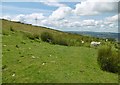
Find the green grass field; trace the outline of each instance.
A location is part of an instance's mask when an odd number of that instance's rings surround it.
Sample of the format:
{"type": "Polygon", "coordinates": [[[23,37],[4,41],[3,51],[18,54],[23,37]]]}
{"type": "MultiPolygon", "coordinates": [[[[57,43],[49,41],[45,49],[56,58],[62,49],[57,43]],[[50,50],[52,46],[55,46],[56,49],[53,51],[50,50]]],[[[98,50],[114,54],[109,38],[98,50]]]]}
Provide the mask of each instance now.
{"type": "MultiPolygon", "coordinates": [[[[101,70],[97,63],[97,49],[92,48],[82,47],[66,46],[54,45],[47,43],[44,42],[40,40],[33,40],[26,38],[22,32],[18,31],[13,32],[7,29],[5,30],[6,34],[2,36],[2,82],[5,83],[118,83],[118,75],[116,74],[104,71],[101,70]]],[[[3,28],[4,29],[5,28],[5,24],[4,24],[3,28]]]]}

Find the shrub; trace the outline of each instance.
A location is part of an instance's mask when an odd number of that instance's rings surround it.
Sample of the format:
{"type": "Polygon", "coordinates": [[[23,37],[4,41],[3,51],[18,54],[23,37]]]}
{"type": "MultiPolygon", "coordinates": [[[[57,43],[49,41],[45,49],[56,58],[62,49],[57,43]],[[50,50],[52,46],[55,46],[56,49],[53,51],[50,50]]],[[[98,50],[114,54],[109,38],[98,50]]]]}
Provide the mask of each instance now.
{"type": "Polygon", "coordinates": [[[30,39],[34,40],[35,39],[33,35],[34,34],[28,33],[25,34],[27,38],[28,37],[30,39]]]}
{"type": "Polygon", "coordinates": [[[119,73],[118,72],[120,69],[119,70],[120,66],[120,59],[118,55],[118,52],[117,52],[113,50],[112,49],[109,45],[109,48],[108,46],[104,46],[100,48],[99,48],[98,52],[98,56],[97,60],[99,65],[100,65],[101,69],[107,71],[115,73],[119,73]]]}
{"type": "Polygon", "coordinates": [[[60,45],[68,46],[67,40],[63,39],[58,39],[60,40],[56,43],[60,45]]]}
{"type": "Polygon", "coordinates": [[[76,42],[77,41],[73,39],[69,39],[68,41],[68,45],[71,46],[75,46],[76,42]]]}
{"type": "Polygon", "coordinates": [[[109,41],[117,41],[113,38],[108,38],[109,41]]]}
{"type": "Polygon", "coordinates": [[[81,46],[82,45],[81,41],[80,41],[76,39],[69,39],[68,41],[68,45],[71,46],[81,46]]]}
{"type": "Polygon", "coordinates": [[[12,27],[11,25],[10,27],[10,31],[14,32],[15,31],[12,27]]]}
{"type": "Polygon", "coordinates": [[[120,50],[120,43],[116,43],[114,44],[115,48],[120,50]]]}
{"type": "Polygon", "coordinates": [[[24,36],[22,37],[26,37],[32,40],[39,39],[41,37],[37,34],[33,34],[28,32],[22,32],[24,36]]]}
{"type": "Polygon", "coordinates": [[[38,34],[33,34],[34,39],[39,39],[40,37],[40,35],[38,34]]]}
{"type": "Polygon", "coordinates": [[[47,32],[43,32],[41,35],[41,40],[45,41],[46,42],[53,42],[54,41],[53,36],[51,33],[47,32]]]}
{"type": "Polygon", "coordinates": [[[53,39],[52,44],[56,44],[61,45],[68,46],[67,39],[63,38],[60,36],[54,36],[54,41],[53,39]]]}

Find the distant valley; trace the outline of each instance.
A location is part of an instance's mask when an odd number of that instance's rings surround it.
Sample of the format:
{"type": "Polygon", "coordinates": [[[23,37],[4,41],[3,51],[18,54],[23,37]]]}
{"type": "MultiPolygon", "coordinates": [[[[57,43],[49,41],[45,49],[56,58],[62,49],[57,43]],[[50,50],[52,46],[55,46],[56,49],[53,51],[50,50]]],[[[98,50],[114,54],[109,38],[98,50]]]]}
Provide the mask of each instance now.
{"type": "Polygon", "coordinates": [[[120,40],[120,36],[119,38],[120,33],[116,33],[106,32],[97,32],[83,31],[65,31],[69,33],[70,33],[83,35],[95,37],[102,38],[111,38],[116,40],[120,40]]]}

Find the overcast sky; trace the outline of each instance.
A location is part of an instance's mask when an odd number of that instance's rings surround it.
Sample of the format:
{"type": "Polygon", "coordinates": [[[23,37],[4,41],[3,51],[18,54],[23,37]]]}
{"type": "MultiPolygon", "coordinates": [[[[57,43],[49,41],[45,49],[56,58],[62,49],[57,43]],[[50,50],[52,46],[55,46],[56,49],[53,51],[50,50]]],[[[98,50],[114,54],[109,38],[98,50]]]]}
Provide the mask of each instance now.
{"type": "MultiPolygon", "coordinates": [[[[76,0],[76,3],[75,1],[67,2],[54,0],[50,0],[36,1],[35,2],[28,0],[31,2],[2,2],[2,4],[0,4],[0,8],[2,9],[2,14],[0,17],[1,18],[2,18],[14,21],[20,21],[25,23],[29,23],[35,25],[43,26],[53,28],[51,29],[55,29],[63,31],[87,31],[106,32],[118,32],[118,3],[111,0],[93,0],[91,3],[91,0],[79,0],[79,2],[76,0]],[[37,18],[37,24],[35,20],[35,19],[37,18]]],[[[13,1],[15,0],[10,0],[13,1]]],[[[115,0],[117,1],[119,0],[115,0]]]]}

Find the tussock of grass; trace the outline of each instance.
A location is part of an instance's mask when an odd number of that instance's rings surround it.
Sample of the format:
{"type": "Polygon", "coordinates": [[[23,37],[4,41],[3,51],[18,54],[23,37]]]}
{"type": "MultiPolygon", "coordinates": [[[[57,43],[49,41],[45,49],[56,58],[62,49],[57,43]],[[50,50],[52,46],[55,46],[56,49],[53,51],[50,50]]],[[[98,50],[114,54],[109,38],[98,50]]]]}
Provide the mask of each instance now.
{"type": "Polygon", "coordinates": [[[109,71],[109,72],[118,73],[120,70],[120,58],[118,54],[118,51],[116,51],[111,48],[111,46],[101,46],[103,47],[99,48],[98,53],[98,59],[97,59],[100,66],[102,70],[109,71]]]}
{"type": "Polygon", "coordinates": [[[53,35],[51,33],[47,32],[43,32],[41,35],[41,39],[46,42],[50,42],[48,43],[54,42],[53,35]]]}

